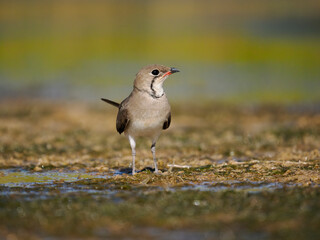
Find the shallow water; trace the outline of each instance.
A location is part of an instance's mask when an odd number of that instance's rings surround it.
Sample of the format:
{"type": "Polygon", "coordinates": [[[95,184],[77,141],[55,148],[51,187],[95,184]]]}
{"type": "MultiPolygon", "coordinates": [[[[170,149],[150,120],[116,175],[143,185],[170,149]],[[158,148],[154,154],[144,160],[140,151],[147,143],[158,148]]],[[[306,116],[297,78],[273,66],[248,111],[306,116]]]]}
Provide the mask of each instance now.
{"type": "Polygon", "coordinates": [[[297,184],[285,184],[274,182],[262,182],[248,181],[244,182],[236,181],[228,181],[226,182],[204,182],[200,184],[193,184],[189,186],[185,186],[180,189],[183,190],[190,190],[207,191],[211,191],[215,192],[222,191],[233,190],[240,191],[255,192],[257,193],[263,191],[271,191],[277,189],[281,189],[287,187],[294,187],[299,185],[297,184]]]}
{"type": "Polygon", "coordinates": [[[129,190],[129,192],[134,192],[138,193],[142,191],[165,191],[169,192],[182,191],[202,191],[207,192],[238,191],[257,193],[264,191],[272,191],[278,189],[298,187],[298,184],[286,184],[274,182],[265,182],[247,181],[243,182],[239,181],[226,181],[220,182],[214,181],[210,182],[206,181],[198,183],[185,183],[182,187],[181,185],[175,186],[163,187],[148,185],[138,185],[132,188],[116,188],[105,183],[105,180],[123,174],[122,172],[117,170],[108,172],[102,174],[97,172],[72,171],[68,170],[49,170],[37,172],[16,168],[0,169],[0,186],[2,189],[0,192],[1,195],[16,194],[35,197],[40,196],[41,197],[66,193],[77,193],[98,194],[107,197],[109,197],[117,192],[124,190],[129,190]],[[41,192],[41,195],[37,195],[36,192],[41,192]]]}
{"type": "MultiPolygon", "coordinates": [[[[181,184],[164,185],[160,184],[154,185],[148,181],[138,183],[134,183],[134,179],[166,179],[166,172],[159,176],[151,172],[142,171],[134,177],[120,170],[111,170],[107,172],[87,172],[62,169],[36,171],[19,168],[0,169],[0,206],[5,206],[0,213],[0,219],[5,219],[7,231],[1,232],[0,236],[24,236],[29,233],[31,237],[58,239],[93,236],[97,238],[122,239],[249,239],[275,239],[272,237],[291,233],[282,229],[271,232],[265,229],[265,223],[271,226],[275,221],[285,222],[289,216],[311,216],[314,222],[318,221],[316,210],[320,207],[317,200],[319,193],[319,185],[305,188],[297,184],[274,182],[250,181],[238,181],[234,180],[224,181],[185,182],[181,184]],[[16,232],[17,227],[22,232],[16,232]]],[[[318,233],[316,224],[300,227],[301,232],[309,231],[310,239],[318,233]]],[[[294,236],[287,239],[299,239],[294,236]]]]}

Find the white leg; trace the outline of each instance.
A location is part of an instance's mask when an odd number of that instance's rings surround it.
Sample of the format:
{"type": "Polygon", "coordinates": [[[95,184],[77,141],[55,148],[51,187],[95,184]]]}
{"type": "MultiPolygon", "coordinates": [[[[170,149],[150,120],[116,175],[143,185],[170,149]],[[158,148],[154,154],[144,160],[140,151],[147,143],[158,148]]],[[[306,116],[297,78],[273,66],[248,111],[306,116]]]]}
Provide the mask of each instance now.
{"type": "Polygon", "coordinates": [[[136,145],[135,141],[133,137],[129,135],[128,137],[132,151],[132,175],[136,174],[135,173],[135,159],[136,153],[135,149],[136,145]]]}
{"type": "Polygon", "coordinates": [[[155,153],[155,149],[157,149],[155,147],[156,143],[154,140],[151,147],[151,151],[153,155],[154,166],[155,168],[155,173],[158,173],[157,161],[155,153]]]}

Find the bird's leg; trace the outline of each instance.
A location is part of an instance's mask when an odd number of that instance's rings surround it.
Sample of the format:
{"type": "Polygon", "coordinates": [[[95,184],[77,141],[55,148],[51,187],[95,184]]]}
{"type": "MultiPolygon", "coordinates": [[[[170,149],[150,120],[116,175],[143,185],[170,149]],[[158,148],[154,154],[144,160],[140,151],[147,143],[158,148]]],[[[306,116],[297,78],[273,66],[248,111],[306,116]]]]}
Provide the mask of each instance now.
{"type": "Polygon", "coordinates": [[[154,140],[151,146],[151,151],[153,155],[154,166],[155,168],[155,173],[158,173],[157,161],[155,153],[156,148],[155,147],[156,143],[154,140]]]}
{"type": "Polygon", "coordinates": [[[136,145],[134,138],[129,135],[128,137],[129,139],[130,144],[132,151],[132,175],[136,174],[135,173],[135,159],[136,153],[135,149],[136,145]]]}

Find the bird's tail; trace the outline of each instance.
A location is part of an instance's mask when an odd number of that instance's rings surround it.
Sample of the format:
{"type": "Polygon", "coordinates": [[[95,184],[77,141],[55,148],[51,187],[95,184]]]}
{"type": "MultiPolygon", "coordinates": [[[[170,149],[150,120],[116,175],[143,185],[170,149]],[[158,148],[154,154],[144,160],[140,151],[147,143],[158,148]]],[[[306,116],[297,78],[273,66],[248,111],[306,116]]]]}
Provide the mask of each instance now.
{"type": "Polygon", "coordinates": [[[119,108],[120,104],[110,100],[109,99],[101,98],[102,101],[107,102],[107,103],[112,105],[118,108],[119,108]]]}

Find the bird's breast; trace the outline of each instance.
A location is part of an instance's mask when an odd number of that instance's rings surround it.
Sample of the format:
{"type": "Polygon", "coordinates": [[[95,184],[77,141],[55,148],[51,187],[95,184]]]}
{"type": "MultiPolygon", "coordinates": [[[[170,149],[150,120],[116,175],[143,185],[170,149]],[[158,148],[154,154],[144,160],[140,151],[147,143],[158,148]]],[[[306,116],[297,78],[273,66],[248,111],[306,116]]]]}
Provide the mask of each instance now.
{"type": "Polygon", "coordinates": [[[130,124],[128,128],[128,133],[129,131],[131,135],[138,136],[153,136],[158,134],[161,132],[163,123],[165,120],[163,115],[159,114],[159,112],[155,111],[151,111],[149,110],[148,112],[144,111],[144,112],[137,113],[137,115],[132,117],[130,124]]]}
{"type": "Polygon", "coordinates": [[[128,102],[128,107],[130,116],[130,120],[129,125],[127,128],[126,133],[135,136],[155,136],[159,135],[162,129],[164,121],[165,121],[167,116],[170,111],[170,106],[165,96],[161,99],[152,99],[149,95],[145,94],[134,94],[130,102],[128,102]]]}

